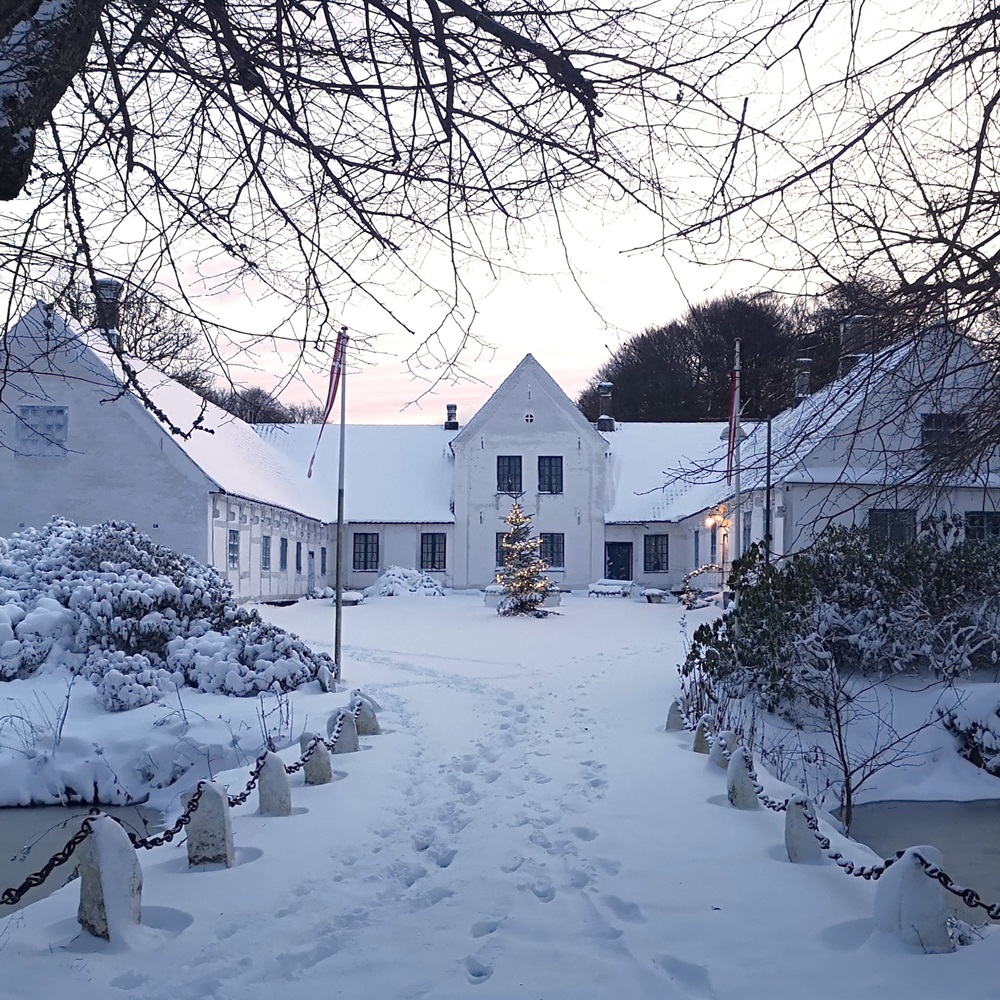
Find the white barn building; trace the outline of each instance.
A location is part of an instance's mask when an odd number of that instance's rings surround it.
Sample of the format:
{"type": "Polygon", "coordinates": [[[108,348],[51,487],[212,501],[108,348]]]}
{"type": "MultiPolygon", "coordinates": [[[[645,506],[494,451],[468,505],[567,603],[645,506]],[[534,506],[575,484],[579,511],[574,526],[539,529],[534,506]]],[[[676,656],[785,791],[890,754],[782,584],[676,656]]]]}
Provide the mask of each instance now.
{"type": "MultiPolygon", "coordinates": [[[[727,537],[739,516],[744,542],[764,537],[768,509],[766,427],[757,424],[742,447],[744,497],[738,508],[723,476],[725,423],[621,424],[605,415],[596,429],[535,359],[528,354],[464,426],[453,411],[437,426],[348,425],[346,434],[344,565],[347,586],[361,589],[391,565],[422,568],[451,588],[482,588],[493,581],[512,494],[532,516],[553,581],[564,589],[580,589],[603,577],[634,581],[639,588],[678,589],[692,568],[731,561],[727,537]]],[[[242,599],[285,600],[334,583],[338,437],[333,427],[323,436],[312,480],[304,475],[319,431],[315,425],[247,426],[148,366],[127,359],[144,400],[122,390],[122,361],[105,343],[39,305],[6,334],[0,357],[0,537],[60,515],[87,524],[112,518],[132,522],[156,540],[217,566],[242,599]]],[[[966,341],[940,330],[905,345],[859,358],[849,373],[771,421],[770,506],[774,553],[796,552],[829,523],[862,523],[888,538],[909,536],[922,516],[940,510],[964,515],[975,532],[1000,534],[996,462],[986,460],[974,470],[955,470],[944,489],[929,466],[964,430],[962,411],[983,387],[986,370],[966,341]]]]}

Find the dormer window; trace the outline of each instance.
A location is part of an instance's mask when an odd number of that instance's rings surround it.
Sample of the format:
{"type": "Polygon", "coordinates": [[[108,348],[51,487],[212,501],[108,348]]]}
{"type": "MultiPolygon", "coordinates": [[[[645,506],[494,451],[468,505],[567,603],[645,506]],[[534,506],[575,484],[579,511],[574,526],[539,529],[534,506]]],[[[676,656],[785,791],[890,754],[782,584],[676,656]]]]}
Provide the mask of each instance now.
{"type": "Polygon", "coordinates": [[[936,412],[922,415],[921,445],[930,458],[939,458],[952,456],[964,446],[966,435],[966,415],[962,413],[936,412]]]}

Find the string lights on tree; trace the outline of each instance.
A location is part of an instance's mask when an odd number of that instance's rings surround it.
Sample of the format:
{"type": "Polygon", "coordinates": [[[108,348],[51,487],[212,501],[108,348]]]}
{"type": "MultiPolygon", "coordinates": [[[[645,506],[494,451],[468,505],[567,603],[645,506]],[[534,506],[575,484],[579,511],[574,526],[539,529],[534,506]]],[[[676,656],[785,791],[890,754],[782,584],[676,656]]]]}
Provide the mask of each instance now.
{"type": "Polygon", "coordinates": [[[498,614],[506,616],[524,614],[539,614],[541,605],[551,588],[551,584],[545,575],[548,565],[539,555],[541,539],[531,533],[532,519],[530,514],[525,513],[519,502],[519,496],[514,496],[511,511],[504,520],[509,529],[502,539],[503,569],[497,573],[497,582],[503,589],[503,595],[498,606],[498,614]]]}

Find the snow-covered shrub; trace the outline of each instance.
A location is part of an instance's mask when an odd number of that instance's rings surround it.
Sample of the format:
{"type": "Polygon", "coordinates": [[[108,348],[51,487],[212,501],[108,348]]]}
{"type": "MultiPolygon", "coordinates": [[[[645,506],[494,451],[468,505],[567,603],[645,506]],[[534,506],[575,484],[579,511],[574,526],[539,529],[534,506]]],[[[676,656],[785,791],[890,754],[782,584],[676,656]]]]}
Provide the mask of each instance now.
{"type": "Polygon", "coordinates": [[[365,596],[382,596],[389,597],[416,594],[426,596],[444,596],[444,589],[433,577],[422,571],[395,566],[391,566],[370,586],[364,590],[365,596]]]}
{"type": "Polygon", "coordinates": [[[957,738],[960,753],[973,764],[1000,778],[1000,706],[995,685],[987,685],[981,690],[966,690],[954,695],[954,704],[939,711],[943,725],[957,738]]]}
{"type": "Polygon", "coordinates": [[[172,640],[168,646],[166,661],[168,669],[183,674],[188,684],[201,690],[239,696],[254,696],[263,691],[291,691],[316,678],[322,665],[332,671],[333,661],[327,654],[314,652],[298,637],[261,620],[254,614],[225,632],[209,631],[197,636],[172,640]]]}
{"type": "Polygon", "coordinates": [[[911,542],[872,548],[863,529],[831,529],[809,550],[794,556],[779,567],[765,564],[760,546],[755,546],[734,565],[730,583],[739,600],[727,614],[697,630],[681,673],[686,679],[707,678],[738,696],[752,693],[767,710],[824,695],[831,669],[845,675],[887,676],[898,672],[917,672],[950,679],[962,673],[994,664],[1000,647],[1000,598],[995,581],[1000,577],[1000,543],[962,540],[954,520],[934,519],[924,523],[920,537],[911,542]]]}
{"type": "Polygon", "coordinates": [[[184,684],[229,694],[253,695],[262,690],[291,690],[315,677],[320,665],[333,666],[328,655],[312,653],[299,639],[261,621],[258,615],[235,605],[230,584],[213,568],[158,544],[129,524],[113,521],[87,528],[56,517],[48,525],[13,536],[0,547],[0,680],[27,676],[54,654],[95,684],[101,704],[114,712],[147,704],[184,684]]]}

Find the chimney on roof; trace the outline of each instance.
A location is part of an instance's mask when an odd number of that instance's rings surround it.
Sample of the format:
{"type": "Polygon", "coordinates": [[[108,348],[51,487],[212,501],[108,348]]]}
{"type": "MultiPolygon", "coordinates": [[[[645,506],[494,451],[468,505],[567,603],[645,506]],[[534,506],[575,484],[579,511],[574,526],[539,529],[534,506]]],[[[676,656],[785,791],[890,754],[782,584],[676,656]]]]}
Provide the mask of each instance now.
{"type": "Polygon", "coordinates": [[[796,361],[796,368],[794,384],[794,405],[797,405],[810,395],[810,370],[814,359],[808,358],[798,358],[796,361]]]}
{"type": "Polygon", "coordinates": [[[457,419],[457,404],[446,404],[446,420],[444,424],[444,430],[457,431],[460,427],[457,419]]]}
{"type": "Polygon", "coordinates": [[[96,326],[101,330],[111,347],[116,349],[120,347],[120,335],[118,331],[120,316],[119,304],[122,282],[115,279],[104,278],[95,280],[94,288],[96,307],[96,326]]]}
{"type": "Polygon", "coordinates": [[[838,376],[846,375],[858,362],[863,355],[875,353],[876,348],[873,316],[858,314],[843,318],[840,325],[840,359],[838,369],[838,376]]]}
{"type": "Polygon", "coordinates": [[[612,413],[612,397],[613,383],[605,381],[598,384],[599,400],[600,407],[596,430],[603,432],[613,432],[615,428],[615,423],[612,413]]]}

